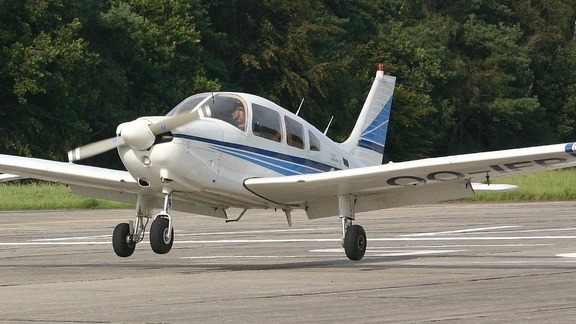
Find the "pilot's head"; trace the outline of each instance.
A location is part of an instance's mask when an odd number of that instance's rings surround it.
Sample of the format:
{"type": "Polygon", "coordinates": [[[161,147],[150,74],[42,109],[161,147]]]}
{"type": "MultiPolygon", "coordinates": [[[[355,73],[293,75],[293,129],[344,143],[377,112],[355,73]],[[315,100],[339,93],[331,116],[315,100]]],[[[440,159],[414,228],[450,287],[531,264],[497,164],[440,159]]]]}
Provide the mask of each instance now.
{"type": "Polygon", "coordinates": [[[243,122],[245,118],[245,113],[244,106],[241,104],[237,104],[234,109],[232,115],[233,118],[239,121],[243,122]]]}

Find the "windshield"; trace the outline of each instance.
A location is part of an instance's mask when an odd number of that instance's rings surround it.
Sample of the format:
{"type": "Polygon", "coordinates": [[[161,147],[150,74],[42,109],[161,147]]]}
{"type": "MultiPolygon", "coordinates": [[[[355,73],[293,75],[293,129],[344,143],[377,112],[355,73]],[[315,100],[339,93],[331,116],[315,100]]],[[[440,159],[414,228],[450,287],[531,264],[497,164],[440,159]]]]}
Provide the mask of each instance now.
{"type": "Polygon", "coordinates": [[[180,103],[167,114],[167,116],[174,116],[185,113],[189,113],[190,112],[200,103],[207,97],[210,95],[206,93],[202,93],[204,94],[198,94],[187,98],[180,103]]]}

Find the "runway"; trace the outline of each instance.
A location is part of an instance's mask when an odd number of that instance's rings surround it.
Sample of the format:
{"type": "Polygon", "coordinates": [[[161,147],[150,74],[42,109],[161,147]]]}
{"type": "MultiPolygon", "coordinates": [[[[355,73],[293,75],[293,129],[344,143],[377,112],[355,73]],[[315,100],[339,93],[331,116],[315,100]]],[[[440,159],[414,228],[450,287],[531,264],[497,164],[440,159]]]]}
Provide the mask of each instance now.
{"type": "Polygon", "coordinates": [[[0,323],[343,323],[573,323],[576,316],[576,202],[492,204],[478,203],[456,203],[391,209],[357,215],[356,223],[364,226],[368,236],[368,250],[363,260],[354,262],[347,259],[340,244],[340,219],[308,220],[302,212],[293,212],[293,227],[289,228],[282,211],[249,211],[240,222],[228,223],[218,219],[174,212],[175,244],[170,254],[157,255],[152,252],[147,241],[140,243],[132,257],[119,259],[112,250],[111,235],[116,224],[132,219],[133,210],[0,212],[0,323]]]}

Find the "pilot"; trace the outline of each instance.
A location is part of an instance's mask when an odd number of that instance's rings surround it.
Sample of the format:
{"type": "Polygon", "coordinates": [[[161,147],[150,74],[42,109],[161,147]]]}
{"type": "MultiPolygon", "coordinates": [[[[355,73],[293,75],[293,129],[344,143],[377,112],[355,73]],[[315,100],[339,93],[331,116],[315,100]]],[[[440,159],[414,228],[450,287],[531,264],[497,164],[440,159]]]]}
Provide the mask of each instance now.
{"type": "Polygon", "coordinates": [[[242,104],[238,103],[235,107],[232,116],[234,119],[237,127],[241,130],[245,130],[246,119],[244,106],[242,104]]]}

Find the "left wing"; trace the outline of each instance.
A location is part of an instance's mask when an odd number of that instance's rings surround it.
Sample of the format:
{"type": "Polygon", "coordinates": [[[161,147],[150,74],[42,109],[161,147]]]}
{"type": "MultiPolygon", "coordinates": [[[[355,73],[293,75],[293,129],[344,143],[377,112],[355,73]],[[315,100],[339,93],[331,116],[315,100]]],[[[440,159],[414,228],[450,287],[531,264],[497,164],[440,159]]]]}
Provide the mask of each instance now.
{"type": "Polygon", "coordinates": [[[27,178],[31,178],[72,185],[89,186],[97,188],[118,191],[138,192],[139,188],[136,182],[128,172],[124,171],[101,168],[70,163],[7,155],[0,155],[0,172],[9,174],[13,177],[27,178]]]}
{"type": "MultiPolygon", "coordinates": [[[[247,189],[264,198],[277,203],[305,208],[309,218],[317,218],[338,215],[338,195],[351,195],[355,197],[355,211],[360,212],[407,205],[435,202],[466,197],[475,194],[472,182],[489,181],[493,178],[576,166],[576,143],[568,143],[526,148],[432,158],[324,173],[279,177],[246,179],[245,185],[247,189]]],[[[485,190],[487,186],[483,184],[478,186],[485,190]]],[[[503,188],[499,186],[496,190],[503,188]]]]}
{"type": "MultiPolygon", "coordinates": [[[[6,173],[0,177],[0,181],[7,181],[22,178],[30,178],[66,184],[70,186],[74,193],[86,196],[130,203],[135,203],[139,194],[143,196],[150,201],[150,207],[162,207],[163,195],[159,192],[140,187],[129,172],[63,162],[7,155],[0,155],[0,172],[6,173]]],[[[217,208],[192,202],[187,197],[177,194],[173,197],[175,201],[173,208],[175,210],[217,217],[226,218],[225,211],[221,208],[217,208]]]]}

